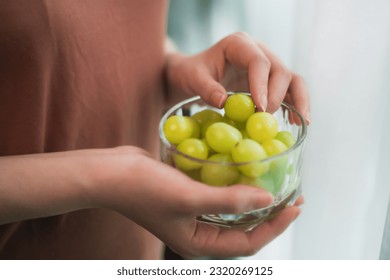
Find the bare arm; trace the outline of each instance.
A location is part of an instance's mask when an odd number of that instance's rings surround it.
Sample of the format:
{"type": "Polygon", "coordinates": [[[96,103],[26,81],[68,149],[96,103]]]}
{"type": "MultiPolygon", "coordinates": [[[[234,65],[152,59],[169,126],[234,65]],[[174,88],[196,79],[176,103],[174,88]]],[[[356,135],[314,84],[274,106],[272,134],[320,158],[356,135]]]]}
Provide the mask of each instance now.
{"type": "Polygon", "coordinates": [[[0,181],[0,224],[21,220],[55,215],[85,208],[95,207],[96,202],[93,199],[93,193],[98,185],[99,181],[103,180],[102,172],[101,160],[107,152],[102,150],[82,150],[78,151],[64,152],[40,154],[0,157],[0,168],[1,172],[0,181]]]}
{"type": "Polygon", "coordinates": [[[36,155],[0,157],[0,168],[2,176],[0,178],[0,220],[2,224],[19,220],[55,215],[80,209],[97,207],[111,209],[121,213],[153,233],[174,250],[187,257],[207,256],[239,256],[252,254],[283,232],[299,213],[299,207],[287,207],[273,220],[263,224],[251,232],[245,232],[241,230],[224,230],[198,222],[195,217],[207,213],[237,213],[265,206],[272,202],[272,197],[262,189],[239,185],[226,188],[210,187],[192,180],[176,169],[150,158],[146,152],[134,147],[121,147],[112,149],[96,150],[84,150],[36,155]]]}
{"type": "MultiPolygon", "coordinates": [[[[239,213],[268,205],[273,198],[263,190],[241,185],[224,188],[210,187],[192,180],[177,170],[153,159],[144,151],[134,147],[121,147],[112,149],[72,151],[48,154],[0,157],[0,224],[27,219],[50,216],[86,208],[107,208],[121,213],[150,231],[182,255],[191,257],[204,255],[229,257],[252,254],[283,232],[287,227],[299,214],[299,208],[295,206],[284,209],[276,218],[261,225],[249,233],[239,230],[224,230],[197,222],[196,217],[202,214],[213,213],[239,213]]],[[[226,38],[201,54],[189,57],[167,49],[166,79],[171,102],[176,97],[182,98],[182,94],[193,95],[200,95],[211,104],[221,107],[226,97],[226,90],[236,90],[251,91],[256,105],[271,111],[277,108],[282,100],[288,98],[307,117],[309,112],[308,97],[303,84],[297,76],[286,70],[270,52],[242,34],[236,34],[226,38]]]]}

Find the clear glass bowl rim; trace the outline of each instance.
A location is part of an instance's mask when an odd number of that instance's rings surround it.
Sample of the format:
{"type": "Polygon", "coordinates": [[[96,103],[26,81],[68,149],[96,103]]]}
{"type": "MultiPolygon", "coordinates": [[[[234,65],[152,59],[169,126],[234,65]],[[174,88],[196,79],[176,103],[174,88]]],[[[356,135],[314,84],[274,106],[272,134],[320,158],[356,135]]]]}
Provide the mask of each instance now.
{"type": "MultiPolygon", "coordinates": [[[[163,129],[164,124],[166,120],[171,114],[185,105],[192,103],[199,100],[207,104],[200,96],[196,96],[184,100],[178,103],[169,109],[163,116],[160,121],[159,126],[159,134],[161,142],[172,152],[179,155],[196,162],[201,163],[224,165],[233,166],[240,166],[257,163],[267,163],[272,161],[286,156],[290,154],[299,147],[303,145],[306,138],[307,132],[307,126],[305,121],[302,115],[291,105],[285,102],[280,105],[291,111],[299,117],[301,124],[301,130],[298,136],[298,138],[294,145],[285,151],[279,154],[272,156],[266,158],[261,160],[246,162],[219,162],[207,160],[199,159],[185,154],[176,149],[176,147],[169,142],[166,138],[163,129]]],[[[233,94],[232,92],[227,94],[233,94]]],[[[211,105],[208,106],[212,107],[211,105]]]]}

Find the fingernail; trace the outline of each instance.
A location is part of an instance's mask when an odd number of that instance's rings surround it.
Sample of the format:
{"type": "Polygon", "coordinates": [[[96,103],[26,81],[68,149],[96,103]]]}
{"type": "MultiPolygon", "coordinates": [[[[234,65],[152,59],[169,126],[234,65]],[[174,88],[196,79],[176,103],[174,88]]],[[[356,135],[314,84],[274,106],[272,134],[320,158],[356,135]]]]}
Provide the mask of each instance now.
{"type": "Polygon", "coordinates": [[[311,122],[310,119],[310,112],[307,112],[305,118],[307,126],[308,124],[309,126],[311,122]]]}
{"type": "Polygon", "coordinates": [[[211,99],[214,105],[215,104],[218,108],[222,108],[224,104],[227,97],[227,95],[219,91],[214,91],[211,95],[211,99]]]}
{"type": "Polygon", "coordinates": [[[262,95],[260,99],[261,103],[260,101],[260,109],[264,112],[266,112],[267,104],[267,97],[266,95],[262,95]]]}

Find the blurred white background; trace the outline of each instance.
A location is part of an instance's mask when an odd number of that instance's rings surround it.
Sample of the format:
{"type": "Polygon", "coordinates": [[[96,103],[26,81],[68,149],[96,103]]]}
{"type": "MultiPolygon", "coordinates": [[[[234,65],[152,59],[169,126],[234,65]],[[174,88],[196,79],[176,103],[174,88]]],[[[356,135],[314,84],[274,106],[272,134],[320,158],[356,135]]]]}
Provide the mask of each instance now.
{"type": "Polygon", "coordinates": [[[245,31],[258,40],[267,44],[272,51],[280,57],[289,68],[305,77],[310,92],[312,113],[305,153],[303,172],[303,190],[305,202],[301,216],[285,233],[251,258],[258,259],[379,259],[390,192],[390,49],[390,1],[384,0],[316,0],[171,0],[169,27],[169,33],[183,52],[196,53],[210,46],[225,36],[236,31],[245,31]]]}

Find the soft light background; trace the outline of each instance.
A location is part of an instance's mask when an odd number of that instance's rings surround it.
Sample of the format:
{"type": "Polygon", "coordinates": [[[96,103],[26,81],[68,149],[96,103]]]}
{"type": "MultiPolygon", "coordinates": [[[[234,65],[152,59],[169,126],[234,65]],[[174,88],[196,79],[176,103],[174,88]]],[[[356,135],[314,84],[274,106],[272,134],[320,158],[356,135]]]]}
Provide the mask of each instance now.
{"type": "MultiPolygon", "coordinates": [[[[310,92],[312,113],[304,160],[303,183],[305,202],[301,216],[285,233],[251,258],[258,259],[379,259],[390,191],[390,0],[316,0],[171,0],[169,32],[181,50],[188,53],[195,53],[201,51],[225,36],[236,31],[245,31],[256,39],[265,43],[281,58],[288,67],[305,77],[310,92]]],[[[390,254],[386,256],[382,251],[382,258],[390,258],[390,254]]],[[[389,235],[386,239],[389,245],[389,235]]]]}

